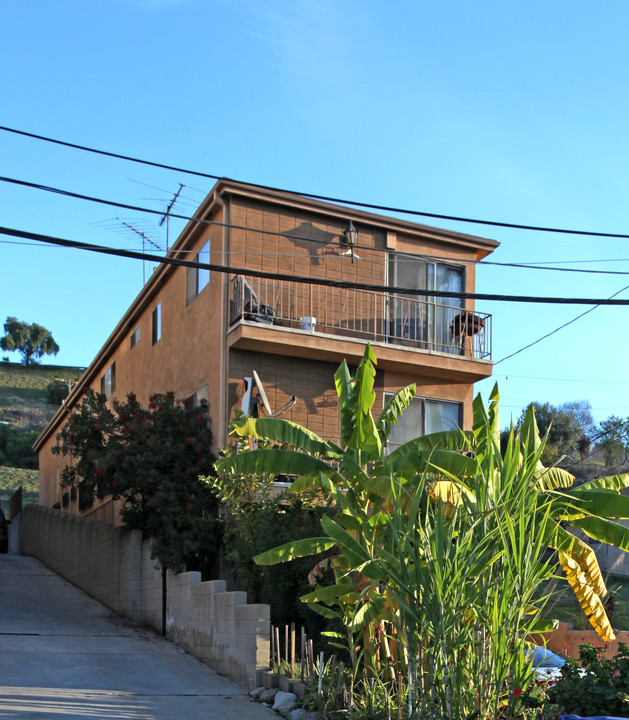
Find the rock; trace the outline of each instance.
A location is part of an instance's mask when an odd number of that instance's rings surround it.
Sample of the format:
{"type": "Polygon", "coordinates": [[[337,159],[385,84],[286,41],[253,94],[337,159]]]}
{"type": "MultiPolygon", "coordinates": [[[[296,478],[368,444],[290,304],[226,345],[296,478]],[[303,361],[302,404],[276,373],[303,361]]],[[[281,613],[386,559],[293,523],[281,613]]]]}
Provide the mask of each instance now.
{"type": "Polygon", "coordinates": [[[306,711],[302,708],[297,708],[290,711],[287,716],[287,720],[304,720],[305,714],[306,716],[306,711]]]}
{"type": "Polygon", "coordinates": [[[297,697],[294,693],[278,691],[274,699],[273,710],[281,714],[286,715],[293,709],[297,701],[297,697]]]}
{"type": "Polygon", "coordinates": [[[275,688],[271,688],[269,689],[265,689],[260,695],[258,699],[261,703],[271,704],[274,702],[275,698],[279,691],[275,688]]]}
{"type": "Polygon", "coordinates": [[[261,686],[249,692],[249,696],[254,699],[258,700],[266,688],[263,686],[261,686]]]}

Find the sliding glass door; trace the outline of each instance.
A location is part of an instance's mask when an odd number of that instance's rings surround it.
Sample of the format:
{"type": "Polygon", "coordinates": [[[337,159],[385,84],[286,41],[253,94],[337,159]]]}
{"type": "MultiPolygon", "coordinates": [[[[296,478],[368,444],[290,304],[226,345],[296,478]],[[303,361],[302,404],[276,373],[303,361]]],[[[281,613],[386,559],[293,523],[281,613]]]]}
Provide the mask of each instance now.
{"type": "MultiPolygon", "coordinates": [[[[451,328],[454,317],[459,312],[463,305],[461,298],[425,296],[397,292],[389,297],[389,341],[394,343],[446,352],[459,352],[454,343],[451,328]]],[[[416,290],[434,290],[448,292],[463,292],[464,282],[464,268],[409,255],[391,254],[389,261],[389,285],[416,290]]]]}

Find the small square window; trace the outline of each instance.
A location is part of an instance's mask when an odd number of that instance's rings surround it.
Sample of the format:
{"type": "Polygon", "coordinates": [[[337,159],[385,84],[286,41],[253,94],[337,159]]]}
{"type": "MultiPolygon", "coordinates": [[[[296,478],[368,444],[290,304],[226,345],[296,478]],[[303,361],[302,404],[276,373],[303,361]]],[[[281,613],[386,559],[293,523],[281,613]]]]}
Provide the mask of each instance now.
{"type": "Polygon", "coordinates": [[[130,340],[130,349],[132,349],[139,343],[140,337],[140,326],[139,326],[135,328],[135,330],[131,333],[130,340]]]}
{"type": "Polygon", "coordinates": [[[155,307],[152,312],[152,344],[155,345],[161,338],[161,303],[158,303],[155,307]]]}

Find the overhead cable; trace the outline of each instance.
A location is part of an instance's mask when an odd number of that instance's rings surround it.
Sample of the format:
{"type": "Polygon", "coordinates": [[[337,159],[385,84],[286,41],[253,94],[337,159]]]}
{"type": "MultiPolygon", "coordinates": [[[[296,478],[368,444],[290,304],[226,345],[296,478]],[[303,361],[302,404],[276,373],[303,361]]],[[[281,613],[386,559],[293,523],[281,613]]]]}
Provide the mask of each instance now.
{"type": "Polygon", "coordinates": [[[43,141],[113,158],[210,179],[232,181],[244,185],[261,188],[275,192],[280,192],[325,201],[395,213],[473,224],[522,230],[599,237],[622,238],[629,238],[629,234],[619,233],[612,233],[511,223],[434,213],[345,199],[248,182],[208,173],[179,167],[103,150],[56,139],[0,125],[0,130],[43,141]]]}
{"type": "Polygon", "coordinates": [[[513,357],[557,333],[561,330],[577,321],[602,305],[607,305],[619,303],[625,304],[629,304],[629,301],[612,301],[616,296],[629,289],[629,284],[613,294],[603,302],[597,303],[592,307],[577,316],[534,341],[526,345],[514,352],[502,358],[494,363],[495,366],[513,357]]]}
{"type": "MultiPolygon", "coordinates": [[[[28,181],[0,176],[0,182],[16,185],[86,201],[139,212],[162,216],[164,212],[160,210],[138,206],[88,195],[28,181]]],[[[170,213],[171,218],[195,222],[203,224],[269,235],[280,236],[293,240],[298,240],[327,245],[331,241],[286,232],[274,231],[243,225],[219,222],[193,216],[174,213],[170,213]]],[[[525,263],[504,263],[483,260],[475,264],[550,271],[589,274],[618,275],[629,275],[629,271],[595,270],[587,269],[550,267],[525,263]]],[[[469,263],[476,261],[465,258],[458,258],[427,255],[432,260],[442,260],[450,262],[469,263]]],[[[368,250],[381,253],[389,253],[389,249],[356,244],[355,250],[368,250]]],[[[322,260],[326,256],[317,256],[322,260]]],[[[371,259],[363,258],[363,261],[371,259]]]]}
{"type": "Polygon", "coordinates": [[[602,305],[625,306],[629,305],[629,300],[607,299],[503,295],[487,293],[472,293],[389,286],[293,275],[284,273],[276,273],[248,268],[203,263],[166,256],[164,257],[142,252],[112,248],[4,227],[0,227],[0,234],[71,248],[122,257],[150,261],[162,264],[203,269],[221,273],[250,276],[274,280],[355,290],[360,290],[411,296],[495,301],[524,303],[578,305],[602,305]]]}

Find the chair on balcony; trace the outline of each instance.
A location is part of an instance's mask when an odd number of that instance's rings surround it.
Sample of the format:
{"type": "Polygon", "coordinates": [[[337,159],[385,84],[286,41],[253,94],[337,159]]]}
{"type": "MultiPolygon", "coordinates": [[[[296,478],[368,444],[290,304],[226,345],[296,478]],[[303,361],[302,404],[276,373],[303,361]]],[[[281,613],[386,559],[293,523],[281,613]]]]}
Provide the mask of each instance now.
{"type": "Polygon", "coordinates": [[[471,311],[463,310],[455,315],[450,326],[450,330],[454,346],[458,348],[460,353],[465,354],[466,339],[469,346],[469,356],[474,357],[475,336],[478,335],[482,346],[484,343],[485,320],[471,311]]]}
{"type": "Polygon", "coordinates": [[[256,294],[250,285],[243,277],[239,275],[235,278],[234,285],[234,319],[242,318],[249,321],[267,324],[276,324],[281,325],[282,323],[275,308],[268,304],[259,302],[256,294]]]}

